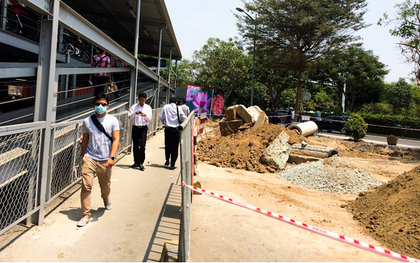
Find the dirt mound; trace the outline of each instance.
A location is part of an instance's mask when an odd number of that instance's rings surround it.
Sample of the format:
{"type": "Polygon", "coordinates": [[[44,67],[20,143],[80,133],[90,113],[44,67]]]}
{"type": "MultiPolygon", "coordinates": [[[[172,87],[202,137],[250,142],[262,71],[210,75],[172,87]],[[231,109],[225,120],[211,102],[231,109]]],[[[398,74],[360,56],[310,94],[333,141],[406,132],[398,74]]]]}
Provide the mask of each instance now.
{"type": "Polygon", "coordinates": [[[238,169],[245,169],[249,171],[254,171],[262,173],[267,172],[275,172],[278,170],[273,166],[266,166],[259,161],[265,149],[270,145],[272,141],[276,139],[281,132],[284,131],[290,136],[289,144],[301,143],[306,140],[306,138],[298,134],[296,130],[289,130],[277,125],[269,124],[264,124],[263,126],[255,130],[249,129],[227,136],[221,137],[219,129],[216,129],[211,132],[207,133],[205,137],[198,142],[197,146],[197,150],[199,154],[198,160],[204,161],[219,167],[232,167],[238,169]]]}
{"type": "Polygon", "coordinates": [[[415,258],[420,258],[420,234],[419,230],[420,222],[420,165],[412,170],[401,175],[388,183],[367,192],[360,193],[357,199],[348,203],[348,209],[354,214],[354,218],[360,222],[371,235],[385,246],[391,250],[415,258]]]}

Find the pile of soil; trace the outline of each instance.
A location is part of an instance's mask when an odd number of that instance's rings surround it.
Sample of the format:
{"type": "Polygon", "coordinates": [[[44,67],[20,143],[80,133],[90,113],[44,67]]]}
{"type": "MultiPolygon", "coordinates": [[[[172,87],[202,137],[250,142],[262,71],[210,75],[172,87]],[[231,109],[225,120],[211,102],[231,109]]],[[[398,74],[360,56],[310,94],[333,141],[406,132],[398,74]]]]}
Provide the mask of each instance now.
{"type": "Polygon", "coordinates": [[[296,130],[289,130],[274,124],[264,124],[263,126],[255,130],[249,129],[227,136],[221,136],[219,129],[215,129],[209,133],[197,143],[198,160],[206,162],[219,167],[230,167],[238,169],[245,169],[249,171],[255,171],[260,173],[271,172],[275,172],[279,169],[273,166],[270,166],[260,163],[260,158],[267,147],[279,136],[282,131],[285,131],[290,137],[289,142],[290,144],[301,143],[307,139],[299,134],[296,130]]]}
{"type": "Polygon", "coordinates": [[[387,183],[380,186],[370,191],[360,193],[358,198],[349,202],[347,207],[354,215],[354,219],[358,220],[364,227],[367,232],[389,249],[408,256],[416,258],[420,258],[420,234],[419,230],[420,222],[420,165],[412,170],[401,175],[387,183]]]}

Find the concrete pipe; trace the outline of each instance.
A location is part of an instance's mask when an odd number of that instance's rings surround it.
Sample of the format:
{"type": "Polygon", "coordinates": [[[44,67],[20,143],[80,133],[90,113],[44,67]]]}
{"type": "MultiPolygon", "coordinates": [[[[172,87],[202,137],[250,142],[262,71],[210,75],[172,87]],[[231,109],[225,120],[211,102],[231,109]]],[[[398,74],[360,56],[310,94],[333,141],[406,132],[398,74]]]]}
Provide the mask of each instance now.
{"type": "Polygon", "coordinates": [[[298,130],[299,134],[306,137],[307,136],[317,133],[318,129],[318,127],[316,123],[312,121],[308,121],[306,122],[299,123],[297,124],[293,124],[288,127],[288,129],[293,130],[293,129],[298,130]]]}

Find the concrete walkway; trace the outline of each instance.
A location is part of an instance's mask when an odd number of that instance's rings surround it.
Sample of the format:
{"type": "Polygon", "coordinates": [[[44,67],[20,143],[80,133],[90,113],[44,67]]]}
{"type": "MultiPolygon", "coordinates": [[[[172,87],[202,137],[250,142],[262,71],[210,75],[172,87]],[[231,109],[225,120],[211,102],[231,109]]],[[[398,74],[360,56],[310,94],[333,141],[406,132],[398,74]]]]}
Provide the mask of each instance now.
{"type": "Polygon", "coordinates": [[[92,195],[92,221],[84,227],[79,228],[75,225],[81,217],[80,204],[80,184],[78,184],[72,194],[67,198],[55,209],[49,213],[45,219],[44,224],[31,227],[22,233],[0,251],[0,261],[21,262],[25,261],[36,262],[58,262],[127,261],[131,262],[146,261],[159,261],[164,243],[168,241],[178,240],[180,220],[181,191],[179,179],[180,172],[179,161],[174,171],[164,168],[164,139],[163,130],[148,140],[146,147],[146,154],[145,171],[136,170],[128,167],[134,162],[132,155],[120,156],[113,170],[111,197],[113,204],[112,210],[106,211],[101,200],[98,182],[96,178],[92,195]]]}

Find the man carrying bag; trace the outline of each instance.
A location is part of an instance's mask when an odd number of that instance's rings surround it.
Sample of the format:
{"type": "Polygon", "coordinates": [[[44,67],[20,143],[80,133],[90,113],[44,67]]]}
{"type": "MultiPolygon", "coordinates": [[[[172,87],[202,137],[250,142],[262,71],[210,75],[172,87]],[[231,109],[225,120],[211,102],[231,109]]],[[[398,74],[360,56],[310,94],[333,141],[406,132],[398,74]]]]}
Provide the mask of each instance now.
{"type": "Polygon", "coordinates": [[[176,104],[177,100],[175,97],[171,97],[169,101],[171,103],[164,106],[159,116],[160,119],[164,125],[165,149],[165,160],[166,158],[165,167],[170,165],[170,169],[173,170],[175,169],[175,164],[178,156],[178,152],[180,136],[179,132],[178,127],[187,117],[183,111],[176,104]]]}
{"type": "Polygon", "coordinates": [[[78,222],[77,226],[82,227],[89,223],[91,215],[91,193],[93,186],[94,177],[97,176],[101,190],[101,195],[106,210],[111,210],[112,204],[110,199],[112,167],[113,167],[118,148],[120,135],[119,130],[119,123],[116,117],[107,114],[106,110],[109,108],[109,99],[102,93],[95,97],[94,102],[95,114],[85,119],[83,123],[82,157],[83,157],[82,170],[81,208],[83,218],[78,222]]]}

